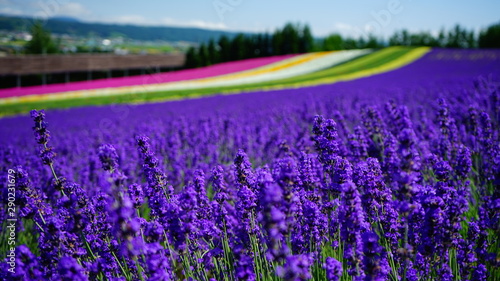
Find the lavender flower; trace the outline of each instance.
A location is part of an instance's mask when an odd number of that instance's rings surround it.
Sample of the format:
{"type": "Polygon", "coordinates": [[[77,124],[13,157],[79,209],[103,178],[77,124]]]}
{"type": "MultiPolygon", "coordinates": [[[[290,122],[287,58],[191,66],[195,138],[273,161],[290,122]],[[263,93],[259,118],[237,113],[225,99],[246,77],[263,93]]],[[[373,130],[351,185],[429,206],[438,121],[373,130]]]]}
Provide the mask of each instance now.
{"type": "Polygon", "coordinates": [[[285,263],[283,267],[278,268],[277,272],[279,276],[281,276],[284,280],[289,281],[304,281],[312,278],[310,271],[310,267],[313,262],[312,258],[308,254],[298,255],[288,256],[285,263]]]}
{"type": "Polygon", "coordinates": [[[38,111],[36,110],[31,110],[30,114],[35,123],[35,127],[32,128],[35,132],[35,138],[38,144],[43,144],[41,145],[47,144],[50,139],[50,133],[47,128],[47,124],[45,120],[45,111],[43,110],[38,111]]]}
{"type": "Polygon", "coordinates": [[[108,144],[104,144],[99,147],[99,153],[98,151],[99,158],[102,164],[102,168],[106,171],[112,171],[118,168],[118,156],[116,150],[112,145],[108,144]]]}
{"type": "Polygon", "coordinates": [[[342,275],[343,270],[342,269],[342,263],[337,260],[336,259],[331,257],[327,257],[324,266],[323,266],[326,270],[326,276],[328,281],[339,281],[339,280],[342,275]]]}
{"type": "Polygon", "coordinates": [[[438,121],[441,132],[442,135],[447,136],[450,134],[450,126],[449,111],[449,107],[445,99],[441,98],[439,99],[438,100],[439,108],[437,116],[438,121]]]}
{"type": "Polygon", "coordinates": [[[243,228],[249,233],[253,233],[256,230],[253,225],[253,221],[255,218],[255,210],[257,206],[257,199],[255,183],[255,177],[248,158],[244,152],[240,150],[237,155],[233,166],[237,182],[238,191],[237,192],[238,200],[236,203],[236,208],[238,212],[238,218],[242,224],[243,228]]]}
{"type": "Polygon", "coordinates": [[[448,181],[449,178],[452,171],[452,169],[450,165],[449,165],[447,161],[441,161],[434,165],[433,170],[434,168],[434,173],[437,179],[441,181],[448,181]]]}
{"type": "Polygon", "coordinates": [[[172,272],[170,263],[167,256],[166,257],[166,252],[160,244],[156,243],[152,243],[147,246],[145,250],[146,275],[149,276],[148,280],[166,281],[175,280],[175,278],[172,272]]]}
{"type": "Polygon", "coordinates": [[[473,280],[482,281],[486,281],[488,276],[486,267],[484,264],[480,264],[478,265],[477,265],[472,275],[473,280]]]}
{"type": "Polygon", "coordinates": [[[335,164],[338,160],[340,152],[338,140],[338,136],[336,127],[336,123],[330,119],[325,120],[322,116],[316,116],[314,122],[313,130],[316,149],[318,152],[318,157],[319,161],[323,164],[325,171],[330,173],[333,171],[335,164]]]}
{"type": "Polygon", "coordinates": [[[456,161],[455,172],[460,179],[465,179],[471,170],[472,166],[472,162],[471,153],[469,148],[463,145],[460,145],[458,149],[456,161]]]}
{"type": "Polygon", "coordinates": [[[326,236],[328,229],[328,221],[326,216],[321,211],[320,207],[315,203],[309,200],[305,199],[302,205],[302,213],[299,219],[299,224],[292,236],[292,245],[294,248],[294,252],[301,253],[312,253],[316,256],[319,256],[320,249],[327,236],[326,236]]]}
{"type": "MultiPolygon", "coordinates": [[[[497,75],[474,80],[469,76],[497,71],[497,58],[473,50],[455,51],[468,58],[480,54],[484,58],[472,68],[467,61],[435,60],[450,53],[446,50],[433,50],[417,62],[379,77],[305,89],[296,89],[136,106],[93,107],[50,112],[53,128],[49,133],[45,111],[32,111],[32,119],[21,116],[0,119],[0,146],[0,178],[4,186],[15,184],[15,199],[12,188],[1,188],[0,203],[0,220],[10,225],[9,218],[16,215],[16,273],[9,274],[5,261],[1,263],[0,280],[224,280],[305,279],[402,280],[487,280],[497,278],[499,265],[495,242],[500,233],[500,166],[499,127],[500,109],[497,75]],[[31,148],[21,125],[28,121],[33,122],[36,145],[31,148]],[[436,120],[427,119],[436,111],[436,120]],[[457,71],[442,71],[447,66],[457,71]],[[460,72],[460,80],[451,76],[460,72]],[[442,96],[434,108],[432,102],[442,96]]],[[[0,235],[1,250],[8,240],[7,235],[0,235]]]]}
{"type": "Polygon", "coordinates": [[[84,270],[82,267],[74,258],[70,257],[63,257],[59,260],[58,267],[58,271],[60,279],[64,281],[83,281],[88,280],[88,277],[85,275],[84,270]]]}
{"type": "Polygon", "coordinates": [[[159,193],[164,195],[171,198],[173,192],[172,188],[167,186],[166,177],[162,170],[159,167],[160,163],[158,158],[155,155],[150,146],[149,142],[149,138],[145,136],[137,136],[136,139],[139,151],[142,155],[144,162],[143,169],[146,175],[150,190],[148,197],[155,197],[154,195],[159,193]]]}
{"type": "Polygon", "coordinates": [[[265,170],[261,172],[259,177],[262,187],[262,195],[260,202],[262,209],[261,213],[259,215],[258,219],[261,223],[267,235],[266,235],[268,247],[268,255],[271,261],[282,261],[289,252],[284,240],[284,236],[287,230],[286,217],[285,213],[280,209],[283,199],[283,192],[280,186],[273,182],[271,177],[265,170]]]}
{"type": "Polygon", "coordinates": [[[254,281],[256,280],[256,276],[253,267],[253,260],[250,256],[240,253],[239,255],[237,250],[237,266],[235,271],[236,273],[236,280],[247,281],[254,281]]]}
{"type": "Polygon", "coordinates": [[[305,190],[315,190],[318,186],[317,187],[319,180],[318,176],[316,173],[313,161],[312,156],[307,154],[303,152],[301,155],[299,167],[299,171],[300,175],[299,174],[301,184],[305,190]]]}
{"type": "Polygon", "coordinates": [[[213,183],[213,187],[215,195],[214,198],[219,204],[230,199],[231,199],[231,195],[230,195],[226,184],[224,180],[224,177],[223,170],[222,166],[217,166],[217,167],[213,169],[211,179],[209,180],[213,183]]]}
{"type": "Polygon", "coordinates": [[[381,116],[380,112],[373,106],[363,107],[361,113],[361,117],[363,125],[367,131],[370,140],[368,150],[368,156],[373,157],[379,158],[382,152],[382,148],[385,141],[385,137],[387,134],[387,130],[381,116]]]}
{"type": "Polygon", "coordinates": [[[350,162],[346,159],[342,158],[339,158],[335,164],[332,176],[333,188],[334,191],[340,191],[343,184],[352,180],[352,166],[350,162]]]}
{"type": "Polygon", "coordinates": [[[143,204],[144,200],[144,192],[142,186],[138,184],[133,184],[128,187],[128,194],[133,204],[134,208],[138,208],[143,204]]]}
{"type": "Polygon", "coordinates": [[[390,241],[392,246],[394,247],[398,244],[398,240],[401,236],[399,230],[401,226],[398,219],[399,215],[398,211],[392,199],[393,195],[391,190],[385,183],[379,162],[374,158],[369,158],[364,162],[360,162],[355,168],[353,177],[355,185],[359,186],[362,191],[362,205],[367,214],[367,220],[378,223],[381,225],[386,238],[390,241]]]}
{"type": "Polygon", "coordinates": [[[362,129],[359,125],[354,128],[354,133],[349,136],[349,140],[348,147],[349,145],[350,158],[354,161],[360,160],[363,159],[368,156],[368,142],[362,129]]]}
{"type": "Polygon", "coordinates": [[[48,165],[50,168],[55,181],[54,185],[59,191],[64,189],[63,185],[64,179],[58,177],[54,169],[53,164],[54,159],[56,154],[53,150],[54,148],[48,144],[50,137],[50,133],[47,127],[47,123],[45,120],[45,114],[44,110],[36,111],[38,110],[32,110],[30,113],[33,120],[34,120],[35,124],[33,128],[36,142],[40,145],[40,151],[39,156],[41,159],[43,164],[48,165]]]}
{"type": "Polygon", "coordinates": [[[7,270],[12,267],[6,263],[11,262],[10,259],[6,259],[5,263],[1,263],[9,268],[1,268],[4,269],[0,275],[1,280],[18,280],[35,281],[44,279],[43,272],[42,273],[43,268],[40,264],[40,258],[34,255],[26,245],[21,245],[16,248],[15,267],[15,271],[13,272],[7,270]]]}
{"type": "Polygon", "coordinates": [[[373,158],[368,158],[366,162],[361,162],[355,167],[353,179],[355,184],[363,189],[362,203],[370,218],[376,221],[380,220],[376,217],[383,214],[382,209],[383,206],[387,206],[392,199],[392,192],[385,184],[382,176],[382,172],[378,161],[373,158]]]}
{"type": "Polygon", "coordinates": [[[243,150],[239,150],[234,160],[234,168],[236,177],[238,182],[242,185],[247,187],[248,188],[253,188],[254,186],[255,178],[254,174],[252,170],[252,166],[247,155],[243,150]]]}
{"type": "Polygon", "coordinates": [[[360,195],[356,186],[352,182],[348,182],[342,185],[342,199],[339,214],[339,219],[341,223],[341,229],[340,234],[342,239],[345,243],[344,248],[344,258],[346,258],[350,267],[348,273],[355,278],[363,278],[363,272],[360,271],[360,262],[362,258],[363,251],[362,234],[368,229],[368,225],[365,220],[365,215],[362,208],[360,195]]]}
{"type": "Polygon", "coordinates": [[[378,243],[379,237],[373,232],[367,232],[362,235],[363,243],[363,266],[365,273],[365,280],[376,280],[378,281],[387,280],[387,276],[389,271],[389,267],[383,247],[378,243]]]}

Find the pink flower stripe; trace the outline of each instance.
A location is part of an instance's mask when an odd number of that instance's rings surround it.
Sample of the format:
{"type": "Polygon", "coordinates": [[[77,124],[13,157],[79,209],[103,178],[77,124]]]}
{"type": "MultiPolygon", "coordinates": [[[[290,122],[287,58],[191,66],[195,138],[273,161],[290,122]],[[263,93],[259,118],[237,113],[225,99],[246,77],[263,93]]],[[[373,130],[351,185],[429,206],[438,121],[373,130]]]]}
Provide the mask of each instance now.
{"type": "Polygon", "coordinates": [[[211,66],[200,68],[183,70],[157,74],[152,74],[128,77],[122,77],[107,79],[101,79],[90,81],[86,81],[63,84],[54,84],[42,86],[34,86],[18,88],[0,89],[0,98],[23,96],[38,94],[43,94],[83,90],[117,87],[154,84],[203,78],[218,76],[252,69],[263,66],[296,56],[296,54],[291,55],[287,55],[250,59],[232,62],[221,63],[211,66]]]}

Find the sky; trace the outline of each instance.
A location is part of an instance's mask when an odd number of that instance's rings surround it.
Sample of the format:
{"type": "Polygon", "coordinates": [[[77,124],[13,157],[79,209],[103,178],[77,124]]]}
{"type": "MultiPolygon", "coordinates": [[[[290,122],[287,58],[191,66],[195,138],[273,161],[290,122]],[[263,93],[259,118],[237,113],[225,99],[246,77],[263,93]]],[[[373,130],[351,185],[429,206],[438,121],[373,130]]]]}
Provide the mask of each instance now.
{"type": "Polygon", "coordinates": [[[373,34],[387,38],[395,31],[405,28],[411,31],[426,31],[436,34],[442,28],[449,29],[458,24],[476,32],[494,23],[500,22],[500,0],[480,0],[476,1],[464,0],[311,0],[147,0],[139,1],[117,0],[0,0],[0,14],[47,18],[58,16],[70,16],[86,22],[93,22],[166,26],[183,26],[246,32],[270,32],[282,27],[288,22],[308,24],[316,37],[322,37],[332,33],[339,33],[345,36],[357,37],[373,34]]]}

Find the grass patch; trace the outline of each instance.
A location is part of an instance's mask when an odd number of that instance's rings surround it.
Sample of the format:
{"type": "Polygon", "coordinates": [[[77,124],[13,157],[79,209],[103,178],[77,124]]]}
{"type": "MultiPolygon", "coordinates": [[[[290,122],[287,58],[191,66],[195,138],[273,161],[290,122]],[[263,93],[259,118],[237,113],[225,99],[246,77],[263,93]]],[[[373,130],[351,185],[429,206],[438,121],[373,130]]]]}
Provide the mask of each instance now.
{"type": "Polygon", "coordinates": [[[250,91],[279,89],[306,86],[311,86],[315,84],[325,84],[331,79],[346,77],[360,71],[364,71],[380,67],[395,61],[414,50],[416,48],[396,47],[390,47],[375,52],[326,69],[294,77],[272,81],[242,85],[219,87],[214,87],[199,89],[174,90],[154,92],[148,92],[146,85],[144,92],[131,94],[122,94],[118,95],[68,99],[64,100],[52,100],[0,105],[0,116],[12,115],[26,113],[35,108],[43,109],[67,108],[94,105],[101,105],[127,103],[140,103],[158,101],[176,100],[188,98],[192,98],[217,94],[231,94],[250,91]]]}

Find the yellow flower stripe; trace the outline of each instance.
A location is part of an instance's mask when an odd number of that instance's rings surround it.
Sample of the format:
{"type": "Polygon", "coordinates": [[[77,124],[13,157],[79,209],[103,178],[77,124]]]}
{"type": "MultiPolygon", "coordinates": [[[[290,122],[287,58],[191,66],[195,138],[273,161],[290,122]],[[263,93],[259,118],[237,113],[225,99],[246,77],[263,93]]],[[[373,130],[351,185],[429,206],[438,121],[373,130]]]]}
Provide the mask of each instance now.
{"type": "MultiPolygon", "coordinates": [[[[400,57],[380,66],[372,68],[330,78],[317,79],[307,83],[301,83],[281,85],[277,86],[259,87],[258,89],[244,90],[230,90],[218,92],[218,93],[226,95],[235,94],[244,92],[261,91],[299,88],[309,86],[315,86],[343,81],[348,81],[383,73],[391,71],[407,65],[419,59],[432,50],[430,47],[420,47],[414,49],[400,57]]],[[[155,99],[156,102],[179,100],[206,96],[203,94],[193,92],[188,95],[171,95],[165,98],[155,99]]],[[[150,103],[152,101],[135,101],[134,104],[150,103]]],[[[392,50],[401,47],[391,47],[392,50]]],[[[381,55],[376,53],[376,56],[381,55]]]]}
{"type": "MultiPolygon", "coordinates": [[[[259,90],[267,90],[288,89],[322,85],[336,83],[334,82],[348,81],[380,74],[394,70],[409,64],[417,60],[429,52],[432,49],[429,47],[420,47],[414,49],[400,57],[396,59],[377,67],[362,70],[329,78],[322,78],[306,82],[294,83],[284,85],[266,86],[259,88],[259,90]]],[[[224,94],[228,94],[246,92],[255,90],[246,90],[240,91],[229,90],[221,92],[224,94]]]]}
{"type": "MultiPolygon", "coordinates": [[[[322,52],[303,55],[256,69],[249,70],[232,74],[190,81],[183,81],[158,84],[141,85],[112,88],[108,88],[74,91],[50,94],[34,95],[25,96],[0,99],[0,104],[7,104],[67,99],[88,98],[94,97],[127,94],[161,91],[161,86],[165,84],[176,83],[197,83],[201,81],[204,83],[224,79],[223,76],[233,79],[281,70],[290,67],[330,54],[332,52],[322,52]]],[[[295,83],[283,85],[259,87],[260,88],[249,90],[235,90],[233,89],[219,92],[225,94],[231,94],[259,90],[269,90],[298,88],[302,87],[329,84],[341,81],[347,81],[383,73],[402,67],[420,58],[432,49],[428,47],[420,47],[412,50],[398,58],[380,66],[333,77],[317,79],[311,81],[295,83]]],[[[185,98],[185,96],[179,95],[172,95],[167,100],[172,100],[185,98]]],[[[188,96],[193,97],[201,96],[199,94],[193,93],[188,96]]]]}
{"type": "Polygon", "coordinates": [[[264,74],[273,72],[288,68],[320,58],[335,52],[334,50],[329,52],[319,52],[301,55],[296,57],[261,67],[254,69],[249,70],[236,73],[206,78],[198,80],[196,81],[204,82],[208,82],[231,79],[242,78],[260,74],[264,74]]]}
{"type": "Polygon", "coordinates": [[[232,79],[237,79],[250,76],[274,72],[314,60],[333,53],[334,52],[319,52],[315,53],[312,53],[300,55],[267,65],[252,69],[213,77],[198,79],[178,81],[163,83],[141,85],[127,86],[112,88],[105,88],[82,90],[63,92],[15,97],[0,99],[0,104],[27,103],[32,102],[82,98],[98,96],[102,96],[128,94],[159,91],[160,86],[168,84],[185,84],[210,83],[214,81],[218,81],[232,79]]]}

